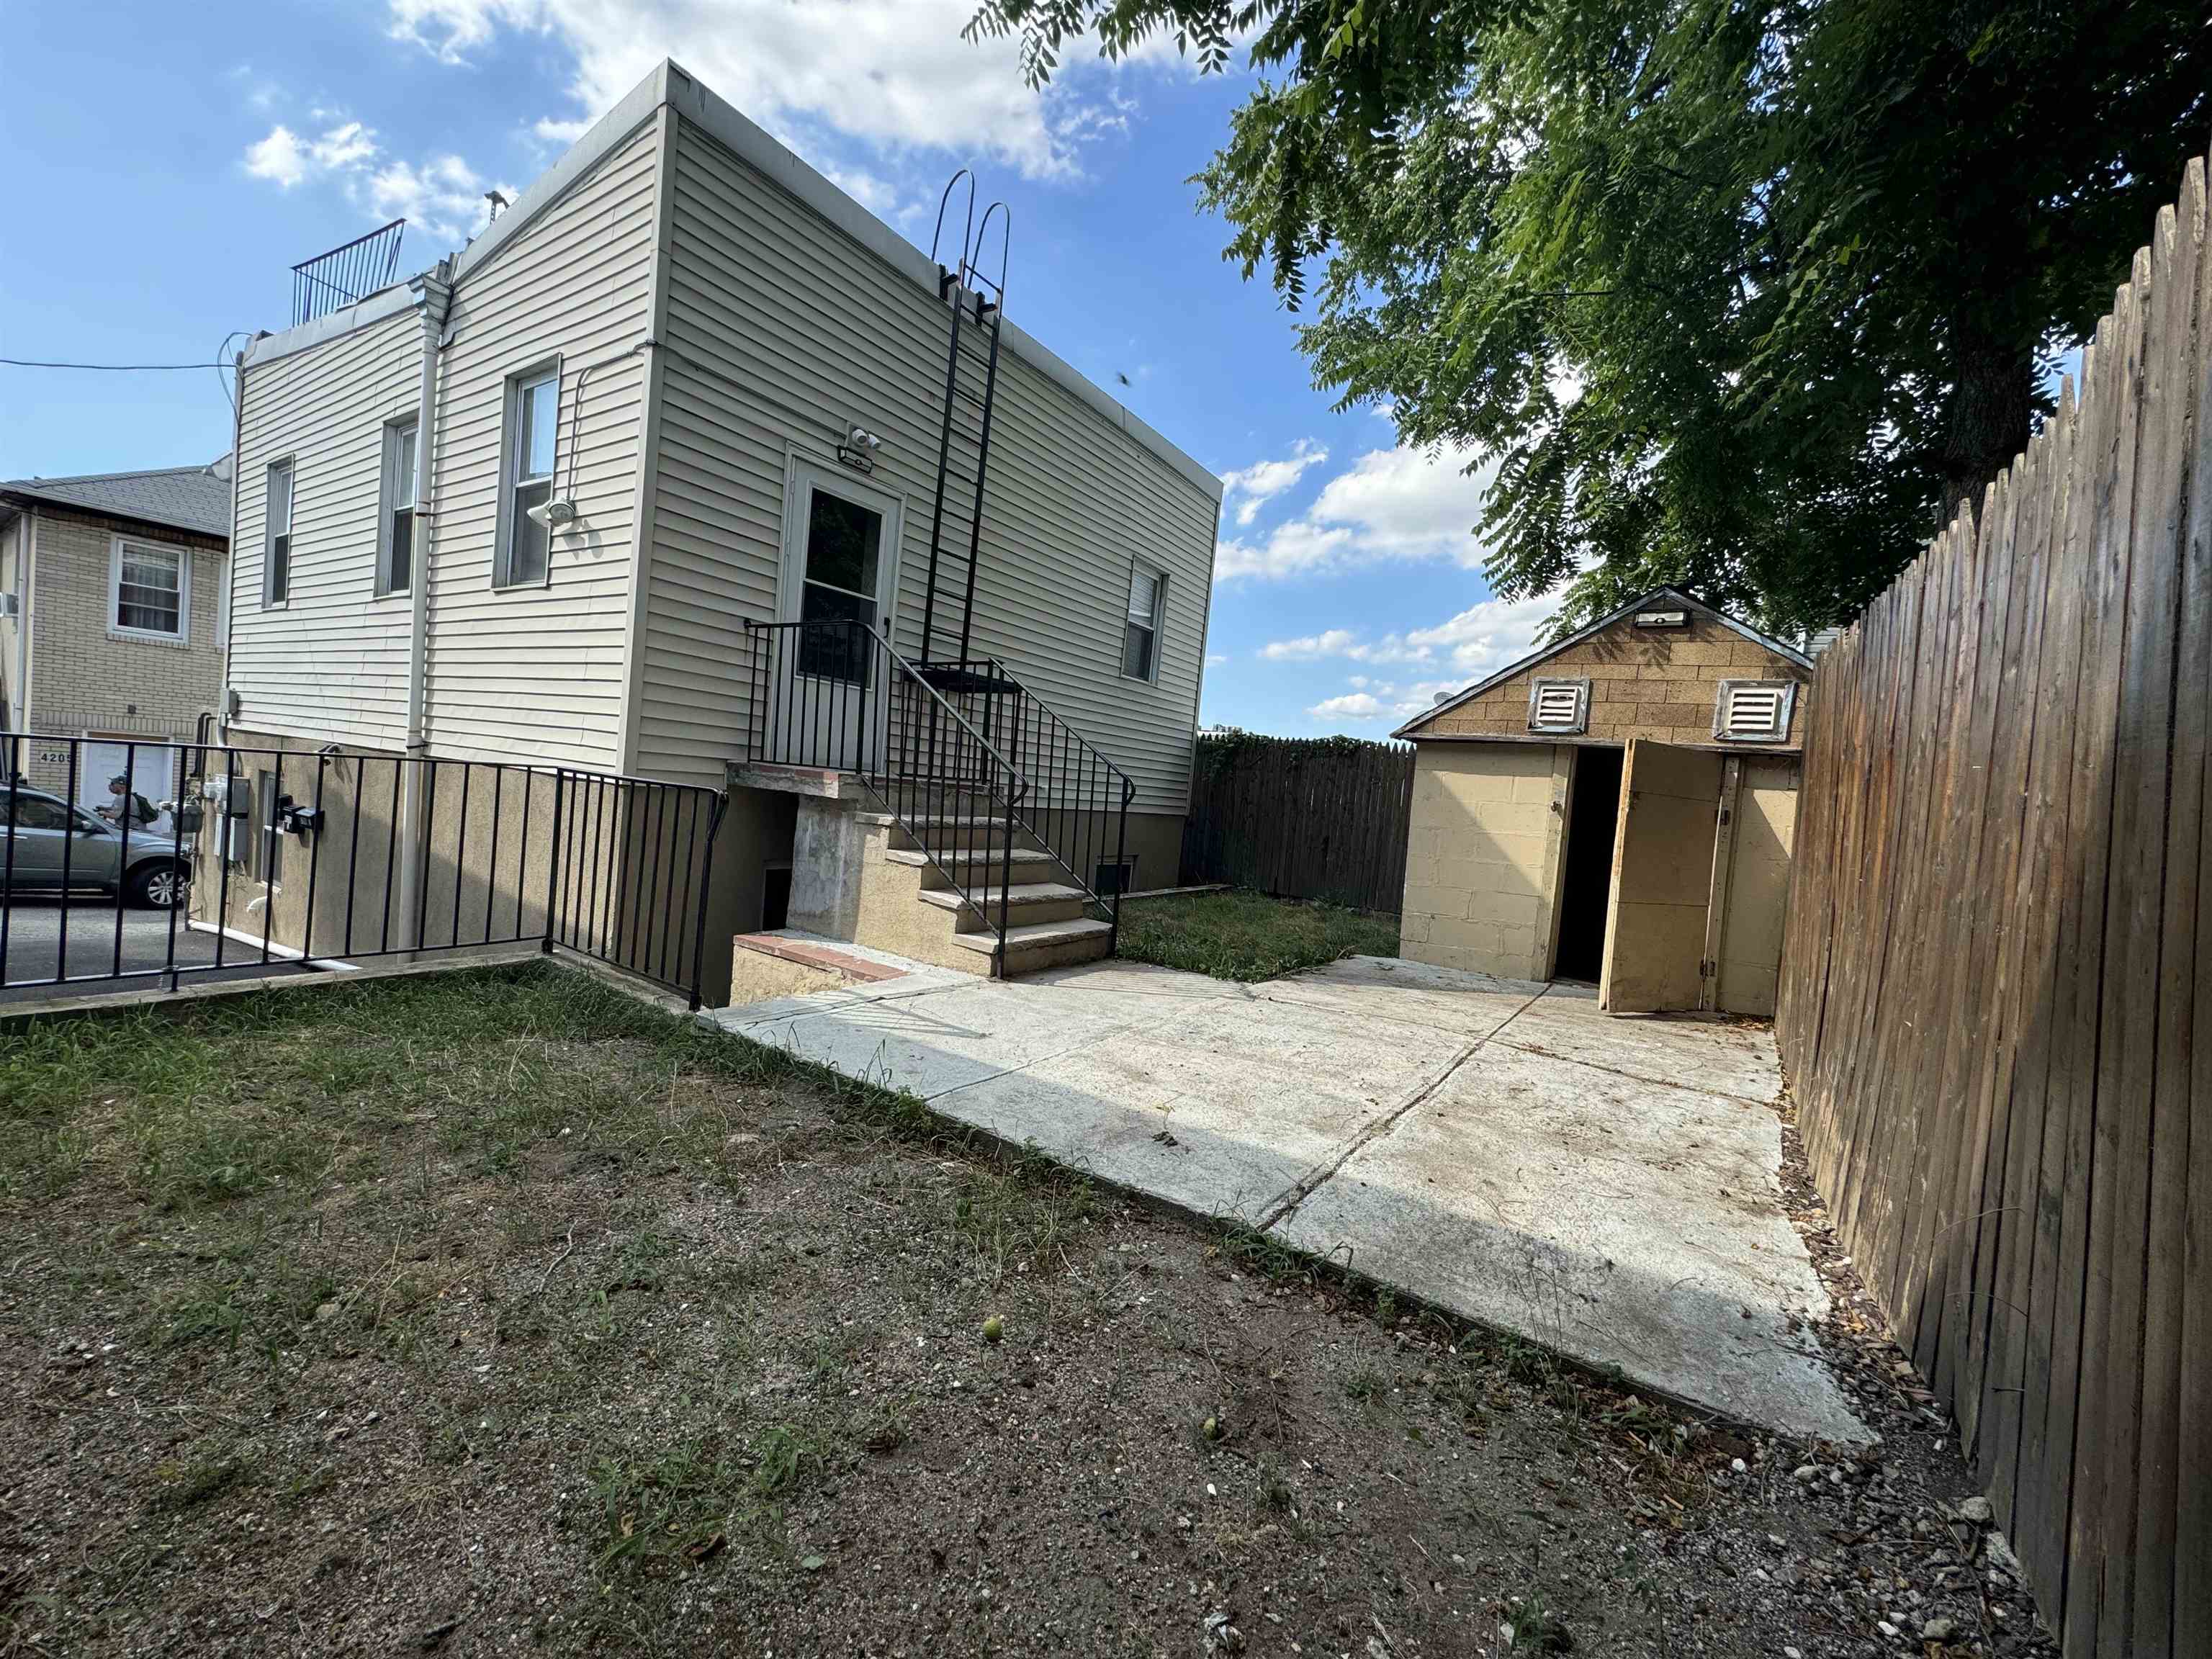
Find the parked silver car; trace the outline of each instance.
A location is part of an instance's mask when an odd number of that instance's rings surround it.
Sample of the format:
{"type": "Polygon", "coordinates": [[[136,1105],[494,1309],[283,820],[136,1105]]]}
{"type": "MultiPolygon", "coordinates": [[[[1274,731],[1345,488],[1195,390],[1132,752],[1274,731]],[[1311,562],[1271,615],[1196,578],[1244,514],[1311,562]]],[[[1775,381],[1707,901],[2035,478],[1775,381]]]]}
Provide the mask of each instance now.
{"type": "Polygon", "coordinates": [[[0,816],[7,815],[10,795],[14,804],[5,843],[0,843],[0,878],[11,891],[33,890],[63,890],[65,871],[67,890],[115,892],[119,883],[126,902],[139,906],[166,908],[178,902],[189,884],[190,861],[176,859],[172,832],[133,823],[126,851],[125,836],[115,825],[47,792],[0,781],[0,816]]]}

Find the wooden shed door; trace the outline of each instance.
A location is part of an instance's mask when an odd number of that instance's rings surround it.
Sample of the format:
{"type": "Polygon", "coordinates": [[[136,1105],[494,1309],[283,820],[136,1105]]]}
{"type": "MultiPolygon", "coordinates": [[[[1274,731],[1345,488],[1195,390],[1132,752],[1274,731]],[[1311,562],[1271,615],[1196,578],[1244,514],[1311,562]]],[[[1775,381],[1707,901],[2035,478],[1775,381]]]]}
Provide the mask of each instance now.
{"type": "Polygon", "coordinates": [[[1696,1009],[1700,1006],[1724,756],[1717,753],[1632,738],[1626,746],[1600,994],[1601,1006],[1617,1013],[1696,1009]]]}

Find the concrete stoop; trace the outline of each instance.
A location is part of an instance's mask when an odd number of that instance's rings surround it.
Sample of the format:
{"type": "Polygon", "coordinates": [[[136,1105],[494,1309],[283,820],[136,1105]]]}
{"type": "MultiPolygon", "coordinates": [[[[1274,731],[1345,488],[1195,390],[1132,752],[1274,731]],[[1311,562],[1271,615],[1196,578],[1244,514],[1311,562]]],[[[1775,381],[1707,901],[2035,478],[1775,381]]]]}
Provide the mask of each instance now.
{"type": "Polygon", "coordinates": [[[807,796],[797,806],[789,927],[964,972],[1008,977],[1100,959],[1111,950],[1111,927],[1086,915],[1085,896],[1026,831],[958,798],[915,804],[903,815],[920,836],[959,845],[932,855],[897,817],[848,799],[807,796]],[[994,961],[1002,896],[1007,924],[1003,958],[994,961]]]}

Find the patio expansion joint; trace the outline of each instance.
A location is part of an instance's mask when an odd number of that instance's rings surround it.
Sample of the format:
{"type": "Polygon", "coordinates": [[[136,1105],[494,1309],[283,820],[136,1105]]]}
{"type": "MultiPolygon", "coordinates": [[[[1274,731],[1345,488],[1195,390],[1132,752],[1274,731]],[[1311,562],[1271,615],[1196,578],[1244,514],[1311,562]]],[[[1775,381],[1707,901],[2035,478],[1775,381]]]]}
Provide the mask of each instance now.
{"type": "Polygon", "coordinates": [[[1406,1115],[1431,1098],[1477,1054],[1552,988],[1547,985],[1522,1001],[1504,1019],[1462,1048],[1438,1073],[1382,1115],[1355,1133],[1330,1160],[1300,1179],[1281,1194],[1255,1224],[1255,1231],[1264,1234],[1279,1225],[1323,1186],[1332,1180],[1355,1155],[1391,1131],[1406,1115]]]}

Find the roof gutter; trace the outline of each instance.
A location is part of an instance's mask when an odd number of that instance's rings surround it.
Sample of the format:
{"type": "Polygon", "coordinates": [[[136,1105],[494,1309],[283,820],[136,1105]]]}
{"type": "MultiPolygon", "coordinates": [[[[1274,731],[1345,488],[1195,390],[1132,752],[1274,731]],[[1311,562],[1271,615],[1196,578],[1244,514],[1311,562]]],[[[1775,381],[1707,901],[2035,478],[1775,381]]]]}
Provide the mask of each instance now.
{"type": "MultiPolygon", "coordinates": [[[[422,762],[427,748],[427,655],[429,586],[436,534],[435,463],[438,375],[442,356],[444,327],[450,309],[452,261],[448,258],[410,283],[420,305],[422,331],[416,443],[416,479],[410,578],[410,613],[404,753],[410,762],[422,762]]],[[[404,948],[418,947],[422,941],[415,936],[429,826],[425,810],[422,764],[403,765],[401,812],[404,830],[398,884],[404,948]]]]}

